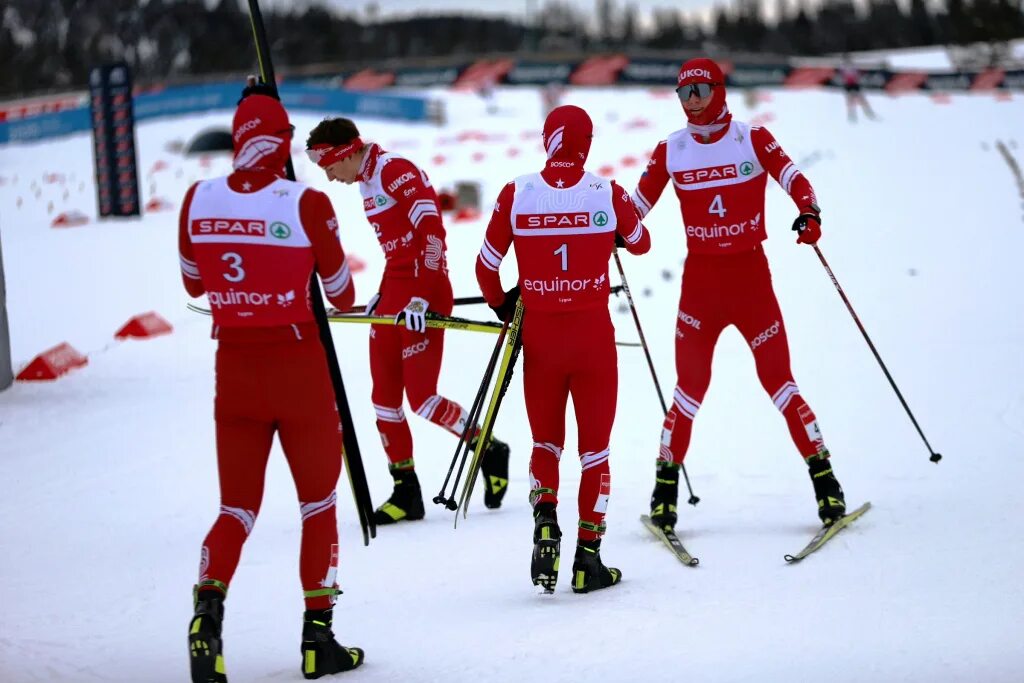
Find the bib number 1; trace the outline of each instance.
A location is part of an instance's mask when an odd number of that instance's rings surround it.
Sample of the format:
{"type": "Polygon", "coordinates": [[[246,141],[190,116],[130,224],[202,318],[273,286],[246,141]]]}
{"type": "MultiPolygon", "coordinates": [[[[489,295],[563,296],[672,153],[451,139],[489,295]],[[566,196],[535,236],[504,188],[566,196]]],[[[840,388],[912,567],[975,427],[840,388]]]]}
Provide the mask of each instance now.
{"type": "Polygon", "coordinates": [[[568,271],[568,258],[567,243],[565,243],[552,253],[555,255],[561,255],[561,268],[563,272],[568,271]]]}

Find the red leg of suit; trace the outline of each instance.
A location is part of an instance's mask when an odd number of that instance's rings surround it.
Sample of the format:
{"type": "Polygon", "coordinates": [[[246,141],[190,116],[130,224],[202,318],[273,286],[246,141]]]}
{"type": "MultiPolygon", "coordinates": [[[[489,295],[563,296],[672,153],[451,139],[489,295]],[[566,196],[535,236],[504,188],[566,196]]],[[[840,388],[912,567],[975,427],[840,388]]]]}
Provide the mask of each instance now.
{"type": "Polygon", "coordinates": [[[787,337],[781,312],[772,286],[770,270],[762,252],[758,251],[757,267],[751,268],[747,283],[746,296],[734,322],[751,347],[761,384],[785,419],[793,441],[799,453],[806,458],[826,450],[814,413],[804,400],[792,375],[787,337]]]}
{"type": "MultiPolygon", "coordinates": [[[[437,387],[444,347],[444,330],[430,329],[424,334],[409,331],[403,326],[375,325],[371,327],[370,360],[373,383],[372,397],[377,417],[377,426],[392,468],[411,468],[413,464],[413,448],[411,436],[402,405],[403,392],[415,413],[458,436],[462,436],[468,413],[458,403],[438,394],[437,387]]],[[[411,281],[387,280],[378,309],[381,315],[394,315],[401,311],[413,295],[411,281]]],[[[452,308],[451,286],[444,278],[430,300],[430,310],[443,315],[450,315],[452,308]]]]}
{"type": "Polygon", "coordinates": [[[762,250],[758,249],[747,253],[727,256],[691,255],[686,260],[676,332],[677,385],[673,397],[673,404],[663,426],[660,459],[681,464],[687,452],[694,418],[710,382],[713,349],[723,328],[734,323],[752,347],[759,377],[762,384],[785,419],[798,450],[804,458],[825,450],[814,415],[802,398],[791,373],[788,346],[781,314],[771,283],[770,272],[762,250]]]}
{"type": "Polygon", "coordinates": [[[317,339],[265,344],[221,344],[217,352],[217,390],[215,410],[222,509],[203,545],[200,581],[228,586],[235,571],[243,545],[255,522],[262,499],[265,471],[274,432],[278,433],[295,482],[302,515],[302,541],[300,555],[300,574],[308,609],[323,609],[333,604],[338,551],[334,492],[341,467],[341,440],[340,425],[322,347],[317,339]]]}
{"type": "Polygon", "coordinates": [[[614,342],[614,330],[606,309],[602,308],[568,313],[528,313],[524,327],[524,392],[534,443],[530,466],[532,502],[557,502],[558,481],[558,462],[564,441],[567,396],[572,395],[579,432],[578,436],[582,473],[578,498],[580,524],[579,539],[595,540],[602,535],[610,490],[609,443],[617,400],[617,357],[614,342]]]}

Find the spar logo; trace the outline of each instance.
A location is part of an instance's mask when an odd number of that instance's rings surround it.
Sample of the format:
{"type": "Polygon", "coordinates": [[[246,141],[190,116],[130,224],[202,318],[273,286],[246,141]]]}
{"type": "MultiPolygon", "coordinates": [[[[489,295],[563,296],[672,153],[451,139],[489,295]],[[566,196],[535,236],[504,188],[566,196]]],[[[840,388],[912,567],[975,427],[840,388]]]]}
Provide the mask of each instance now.
{"type": "Polygon", "coordinates": [[[385,196],[383,195],[378,195],[374,198],[377,206],[382,206],[386,204],[387,200],[385,196]]]}
{"type": "Polygon", "coordinates": [[[229,235],[252,236],[266,236],[266,222],[262,220],[226,218],[205,218],[191,221],[191,235],[229,235]]]}
{"type": "MultiPolygon", "coordinates": [[[[516,228],[582,228],[589,227],[591,219],[589,212],[572,212],[570,213],[519,214],[516,217],[516,228]]],[[[598,214],[604,214],[604,221],[607,222],[607,215],[602,212],[598,214]]]]}
{"type": "MultiPolygon", "coordinates": [[[[716,181],[737,178],[737,170],[734,164],[702,168],[698,169],[674,172],[673,175],[677,183],[681,185],[686,185],[716,181]]],[[[752,167],[748,170],[747,174],[752,171],[752,167]]]]}
{"type": "Polygon", "coordinates": [[[740,171],[741,175],[745,176],[749,176],[753,171],[753,164],[749,162],[743,162],[740,167],[740,171]]]}
{"type": "Polygon", "coordinates": [[[282,240],[286,239],[292,234],[289,226],[282,222],[275,222],[270,227],[270,232],[273,237],[282,240]]]}
{"type": "Polygon", "coordinates": [[[598,211],[594,216],[594,224],[598,226],[605,226],[608,222],[608,216],[606,212],[602,211],[598,211]]]}
{"type": "Polygon", "coordinates": [[[780,320],[776,320],[773,324],[759,334],[749,343],[752,350],[757,349],[762,344],[774,337],[779,333],[781,326],[780,320]]]}

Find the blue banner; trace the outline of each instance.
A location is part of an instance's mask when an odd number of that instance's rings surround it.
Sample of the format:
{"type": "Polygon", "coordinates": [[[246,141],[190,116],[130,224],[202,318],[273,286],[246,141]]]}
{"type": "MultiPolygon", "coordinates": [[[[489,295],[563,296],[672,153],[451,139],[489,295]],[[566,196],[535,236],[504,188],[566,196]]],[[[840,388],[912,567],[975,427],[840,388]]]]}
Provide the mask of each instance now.
{"type": "MultiPolygon", "coordinates": [[[[281,100],[290,111],[311,111],[319,113],[417,121],[430,121],[429,101],[425,98],[407,95],[374,94],[319,87],[296,83],[285,83],[280,88],[281,100]]],[[[171,87],[160,91],[137,95],[134,99],[134,115],[136,122],[161,117],[170,117],[216,110],[234,110],[242,89],[238,84],[203,84],[203,85],[171,87]]],[[[7,122],[0,122],[0,143],[33,141],[66,135],[91,129],[91,121],[88,107],[53,113],[48,113],[7,122]]]]}

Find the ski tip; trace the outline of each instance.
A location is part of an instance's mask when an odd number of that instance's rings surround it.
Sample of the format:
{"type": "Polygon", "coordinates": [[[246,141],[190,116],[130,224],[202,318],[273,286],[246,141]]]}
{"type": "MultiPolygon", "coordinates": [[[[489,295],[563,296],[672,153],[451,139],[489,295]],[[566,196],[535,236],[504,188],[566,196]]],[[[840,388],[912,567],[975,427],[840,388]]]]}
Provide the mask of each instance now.
{"type": "Polygon", "coordinates": [[[699,566],[699,558],[691,556],[691,560],[686,564],[691,567],[695,567],[699,566]]]}
{"type": "Polygon", "coordinates": [[[797,562],[800,558],[797,557],[789,554],[785,554],[784,558],[786,562],[791,564],[797,562]]]}

